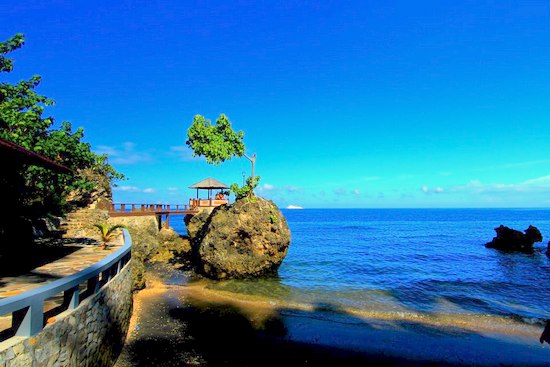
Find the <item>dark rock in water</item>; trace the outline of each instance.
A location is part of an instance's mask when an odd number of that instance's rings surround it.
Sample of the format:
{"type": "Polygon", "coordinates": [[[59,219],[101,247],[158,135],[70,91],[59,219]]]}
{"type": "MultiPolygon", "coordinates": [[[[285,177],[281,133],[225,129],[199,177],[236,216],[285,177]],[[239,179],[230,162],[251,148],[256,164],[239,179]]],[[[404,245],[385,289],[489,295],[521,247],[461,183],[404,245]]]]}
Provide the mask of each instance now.
{"type": "Polygon", "coordinates": [[[493,240],[485,245],[488,248],[492,248],[510,251],[533,252],[533,243],[542,241],[542,236],[539,230],[535,226],[530,226],[523,233],[502,225],[495,229],[497,235],[493,240]]]}
{"type": "Polygon", "coordinates": [[[550,344],[550,320],[547,320],[546,323],[545,328],[542,333],[540,339],[540,343],[542,344],[545,342],[549,344],[550,344]]]}
{"type": "Polygon", "coordinates": [[[278,268],[286,255],[290,241],[290,231],[283,215],[273,202],[257,197],[238,200],[232,206],[226,205],[215,208],[205,221],[204,216],[191,219],[188,228],[199,271],[210,278],[219,279],[257,277],[275,272],[278,268]],[[197,231],[200,223],[204,223],[201,229],[197,231]]]}
{"type": "Polygon", "coordinates": [[[549,240],[548,246],[546,251],[546,255],[550,258],[550,242],[549,240]]]}

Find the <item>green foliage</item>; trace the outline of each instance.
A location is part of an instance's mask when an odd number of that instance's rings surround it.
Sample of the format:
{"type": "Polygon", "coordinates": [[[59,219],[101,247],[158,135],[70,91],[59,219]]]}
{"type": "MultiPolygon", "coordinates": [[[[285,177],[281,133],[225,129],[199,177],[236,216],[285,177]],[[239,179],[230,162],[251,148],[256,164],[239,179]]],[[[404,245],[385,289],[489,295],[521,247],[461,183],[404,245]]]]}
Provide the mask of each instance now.
{"type": "Polygon", "coordinates": [[[257,186],[260,180],[260,176],[255,176],[254,178],[248,177],[244,186],[240,187],[237,183],[233,183],[230,188],[230,190],[235,196],[237,200],[242,199],[247,197],[251,199],[254,195],[254,190],[257,186]]]}
{"type": "Polygon", "coordinates": [[[242,187],[235,183],[230,187],[230,191],[234,193],[237,199],[248,197],[253,199],[254,195],[254,189],[258,184],[260,177],[254,177],[254,169],[256,158],[255,153],[251,158],[245,154],[244,135],[243,131],[235,132],[231,127],[231,123],[227,117],[222,113],[216,121],[215,125],[211,125],[210,121],[200,115],[196,115],[191,126],[188,130],[188,138],[186,143],[193,151],[193,156],[204,156],[209,164],[219,164],[234,157],[240,157],[244,156],[252,163],[252,171],[251,176],[247,179],[246,184],[242,187]]]}
{"type": "Polygon", "coordinates": [[[269,219],[271,224],[276,224],[278,219],[278,218],[275,211],[273,207],[270,208],[270,212],[269,219]]]}
{"type": "Polygon", "coordinates": [[[126,226],[118,224],[117,225],[109,226],[109,225],[105,223],[100,223],[102,224],[94,224],[94,228],[95,226],[99,231],[101,239],[103,243],[103,248],[105,249],[106,248],[108,243],[112,241],[115,237],[115,231],[119,229],[127,228],[126,226]]]}
{"type": "Polygon", "coordinates": [[[208,163],[216,165],[230,159],[234,156],[239,157],[243,156],[245,148],[243,141],[244,135],[243,131],[235,132],[231,127],[231,123],[227,117],[222,113],[216,121],[215,125],[211,125],[210,120],[206,119],[200,115],[196,115],[191,126],[188,130],[188,139],[186,143],[193,151],[193,156],[204,156],[208,163]]]}
{"type": "Polygon", "coordinates": [[[23,34],[18,33],[12,37],[5,42],[0,42],[0,72],[10,72],[13,68],[13,60],[6,58],[4,55],[15,50],[21,47],[24,43],[25,39],[23,34]]]}
{"type": "MultiPolygon", "coordinates": [[[[83,142],[84,131],[80,128],[73,132],[70,122],[63,122],[57,130],[53,128],[54,119],[50,116],[43,116],[45,107],[53,105],[54,101],[47,97],[38,94],[35,90],[42,78],[34,76],[27,80],[23,80],[15,84],[0,81],[0,137],[51,159],[68,167],[73,171],[69,174],[59,174],[43,168],[31,165],[18,168],[9,179],[13,182],[17,182],[17,203],[33,212],[40,210],[60,213],[67,209],[66,202],[68,194],[77,192],[84,197],[98,187],[96,182],[89,178],[93,176],[104,176],[107,182],[104,189],[110,192],[111,181],[124,178],[108,164],[106,155],[98,155],[92,152],[90,145],[83,142]]],[[[21,47],[25,40],[23,34],[18,34],[4,42],[0,42],[0,72],[10,72],[13,68],[13,61],[4,55],[21,47]]]]}

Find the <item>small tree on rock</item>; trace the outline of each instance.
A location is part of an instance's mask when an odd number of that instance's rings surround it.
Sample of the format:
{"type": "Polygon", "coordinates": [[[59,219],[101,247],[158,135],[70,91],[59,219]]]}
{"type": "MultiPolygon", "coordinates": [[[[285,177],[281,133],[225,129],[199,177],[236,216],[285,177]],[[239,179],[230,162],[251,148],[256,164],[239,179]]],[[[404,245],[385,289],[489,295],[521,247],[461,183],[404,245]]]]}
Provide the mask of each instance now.
{"type": "Polygon", "coordinates": [[[231,191],[235,194],[237,199],[247,196],[254,195],[253,190],[257,185],[260,177],[255,177],[255,171],[256,153],[251,156],[245,155],[244,132],[240,131],[236,132],[232,129],[231,124],[226,115],[221,114],[213,126],[209,120],[200,115],[196,115],[191,126],[188,130],[188,138],[186,143],[193,152],[193,156],[205,156],[207,163],[217,165],[234,157],[245,157],[252,163],[251,176],[247,181],[246,185],[241,188],[235,183],[231,186],[231,191]]]}

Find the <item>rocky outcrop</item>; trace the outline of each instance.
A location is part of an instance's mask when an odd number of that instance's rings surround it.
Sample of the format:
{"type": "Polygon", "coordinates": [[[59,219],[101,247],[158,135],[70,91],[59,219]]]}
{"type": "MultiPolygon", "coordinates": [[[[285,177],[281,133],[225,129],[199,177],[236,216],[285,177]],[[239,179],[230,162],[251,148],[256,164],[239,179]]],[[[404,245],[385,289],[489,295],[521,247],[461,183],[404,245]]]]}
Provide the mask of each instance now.
{"type": "MultiPolygon", "coordinates": [[[[547,320],[546,323],[545,328],[539,339],[541,344],[542,344],[545,342],[549,344],[550,344],[550,320],[547,320]]],[[[550,247],[550,242],[549,245],[550,247]]]]}
{"type": "Polygon", "coordinates": [[[290,231],[283,215],[273,202],[257,197],[240,199],[230,206],[226,205],[218,207],[206,218],[198,215],[189,221],[188,230],[198,271],[211,278],[218,279],[256,277],[275,272],[278,268],[286,255],[290,241],[290,231]]]}
{"type": "Polygon", "coordinates": [[[178,233],[171,228],[162,228],[159,233],[159,246],[157,252],[151,259],[151,261],[156,262],[168,263],[169,264],[174,265],[181,269],[191,269],[191,246],[189,240],[181,237],[178,233]]]}
{"type": "Polygon", "coordinates": [[[502,225],[494,229],[496,230],[497,236],[493,238],[493,240],[485,245],[488,248],[492,248],[509,251],[532,252],[534,243],[542,241],[542,236],[539,230],[533,226],[529,226],[523,233],[502,225]]]}
{"type": "Polygon", "coordinates": [[[192,241],[199,235],[199,233],[209,218],[211,214],[211,212],[206,211],[202,211],[195,215],[187,215],[183,218],[186,225],[187,230],[189,239],[192,241]]]}
{"type": "Polygon", "coordinates": [[[109,207],[112,200],[111,178],[108,175],[96,172],[92,169],[81,169],[76,172],[76,179],[83,180],[90,183],[93,183],[93,190],[89,191],[75,190],[69,193],[66,199],[69,206],[74,209],[85,207],[91,207],[95,208],[97,205],[99,209],[109,209],[103,205],[106,201],[109,207]]]}
{"type": "Polygon", "coordinates": [[[132,273],[134,290],[144,289],[146,282],[146,264],[151,261],[161,261],[171,263],[183,264],[190,261],[191,255],[191,247],[188,241],[183,239],[171,228],[164,228],[159,231],[159,226],[156,216],[138,216],[134,217],[114,217],[109,220],[109,225],[120,224],[126,225],[132,237],[132,273]]]}
{"type": "Polygon", "coordinates": [[[546,254],[550,259],[550,241],[549,241],[546,252],[546,254]]]}

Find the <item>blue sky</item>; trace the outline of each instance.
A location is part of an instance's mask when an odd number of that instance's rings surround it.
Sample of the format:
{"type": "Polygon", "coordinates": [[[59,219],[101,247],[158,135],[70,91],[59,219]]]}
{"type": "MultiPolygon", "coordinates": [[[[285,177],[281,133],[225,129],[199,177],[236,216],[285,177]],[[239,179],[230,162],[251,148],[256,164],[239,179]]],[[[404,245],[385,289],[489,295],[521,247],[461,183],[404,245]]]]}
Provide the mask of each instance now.
{"type": "Polygon", "coordinates": [[[250,173],[249,163],[243,157],[215,167],[191,156],[185,145],[186,131],[196,113],[214,121],[221,112],[229,116],[235,129],[243,130],[248,153],[258,153],[257,172],[262,178],[258,193],[282,206],[327,207],[550,207],[550,4],[546,1],[461,1],[307,2],[121,1],[113,2],[55,1],[4,1],[0,15],[0,38],[4,40],[18,31],[26,34],[27,44],[14,54],[15,70],[6,80],[13,81],[39,74],[44,78],[38,91],[56,100],[56,106],[47,110],[59,122],[66,120],[85,128],[86,139],[98,151],[110,153],[112,164],[129,177],[114,190],[115,202],[185,203],[193,193],[187,186],[210,176],[229,184],[242,181],[242,172],[250,173]]]}

